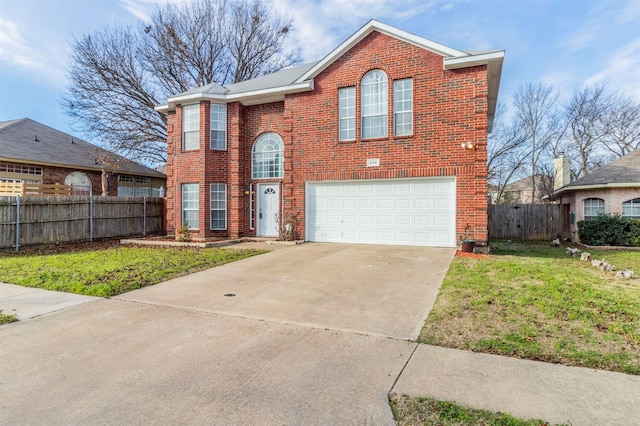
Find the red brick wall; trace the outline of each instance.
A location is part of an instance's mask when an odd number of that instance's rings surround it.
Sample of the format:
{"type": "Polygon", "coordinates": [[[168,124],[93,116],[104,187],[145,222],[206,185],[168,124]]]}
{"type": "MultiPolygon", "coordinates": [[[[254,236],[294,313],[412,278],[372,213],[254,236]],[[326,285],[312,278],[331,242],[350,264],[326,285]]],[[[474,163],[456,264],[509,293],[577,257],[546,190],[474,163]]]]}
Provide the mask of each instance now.
{"type": "MultiPolygon", "coordinates": [[[[93,195],[99,196],[102,195],[102,171],[92,171],[69,168],[47,166],[43,166],[43,179],[42,183],[47,184],[53,184],[58,183],[63,184],[68,174],[78,171],[82,172],[89,177],[91,181],[92,191],[93,195]]],[[[117,196],[117,178],[115,174],[109,173],[108,186],[109,190],[108,195],[113,196],[117,196]]]]}
{"type": "Polygon", "coordinates": [[[315,78],[314,92],[287,96],[283,122],[291,121],[293,130],[286,139],[285,163],[293,173],[285,176],[285,209],[304,218],[304,181],[323,180],[378,179],[407,177],[456,176],[457,196],[457,234],[461,233],[468,222],[476,239],[487,239],[487,166],[487,82],[486,67],[482,66],[452,71],[444,71],[441,56],[378,33],[373,33],[315,78]],[[360,81],[365,73],[373,69],[380,69],[387,74],[389,94],[389,137],[360,140],[359,119],[356,123],[356,141],[338,142],[338,87],[356,86],[356,117],[360,117],[360,81]],[[414,125],[413,136],[393,137],[393,80],[413,77],[414,125]],[[366,167],[366,158],[380,158],[380,167],[366,167]],[[477,149],[467,150],[460,147],[462,142],[472,142],[477,149]]]}
{"type": "Polygon", "coordinates": [[[180,226],[181,204],[180,184],[187,182],[200,182],[201,225],[196,237],[204,238],[221,234],[209,231],[209,183],[225,181],[228,185],[228,236],[255,235],[249,228],[249,198],[243,192],[252,183],[251,174],[251,154],[253,143],[264,132],[277,132],[283,140],[285,147],[285,178],[259,180],[271,182],[282,181],[285,215],[298,212],[300,237],[304,238],[304,181],[398,178],[440,176],[455,176],[457,189],[457,235],[469,224],[476,239],[487,239],[487,74],[485,66],[449,71],[443,71],[442,57],[391,37],[374,32],[316,77],[313,92],[288,95],[283,102],[244,107],[237,103],[228,104],[228,152],[210,151],[208,102],[201,102],[201,147],[199,151],[181,152],[181,106],[168,116],[168,184],[167,203],[169,232],[180,226]],[[388,76],[389,137],[360,140],[360,80],[371,69],[382,69],[388,76]],[[413,78],[413,136],[393,137],[393,80],[413,78]],[[356,141],[338,142],[338,87],[356,86],[356,141]],[[366,167],[366,158],[380,158],[380,167],[366,167]],[[465,150],[460,145],[467,142],[474,144],[475,150],[465,150]]]}

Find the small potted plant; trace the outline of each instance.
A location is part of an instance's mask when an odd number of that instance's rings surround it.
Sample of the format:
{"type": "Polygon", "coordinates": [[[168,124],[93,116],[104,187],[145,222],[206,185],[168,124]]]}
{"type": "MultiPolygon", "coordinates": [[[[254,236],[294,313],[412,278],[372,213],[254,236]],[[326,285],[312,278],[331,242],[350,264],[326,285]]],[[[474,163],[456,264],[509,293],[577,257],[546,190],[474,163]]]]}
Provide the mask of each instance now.
{"type": "Polygon", "coordinates": [[[473,252],[475,245],[475,240],[471,236],[471,228],[469,224],[467,224],[462,235],[460,235],[461,252],[466,252],[470,253],[473,252]]]}

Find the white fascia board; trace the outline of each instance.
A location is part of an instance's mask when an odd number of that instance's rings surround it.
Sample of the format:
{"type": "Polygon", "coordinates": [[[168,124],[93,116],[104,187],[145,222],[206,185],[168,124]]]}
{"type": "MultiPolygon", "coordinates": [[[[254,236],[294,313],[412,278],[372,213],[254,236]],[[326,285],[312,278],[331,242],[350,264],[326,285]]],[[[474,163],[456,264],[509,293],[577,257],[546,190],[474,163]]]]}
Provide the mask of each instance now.
{"type": "Polygon", "coordinates": [[[503,62],[505,51],[496,51],[475,55],[467,55],[463,57],[444,58],[444,69],[456,69],[488,64],[490,62],[503,62]]]}
{"type": "Polygon", "coordinates": [[[344,42],[327,55],[312,68],[299,78],[296,82],[300,82],[314,77],[338,59],[345,53],[361,41],[372,32],[376,31],[436,53],[446,58],[451,57],[469,56],[465,52],[457,50],[394,27],[388,25],[375,20],[371,20],[344,42]]]}
{"type": "Polygon", "coordinates": [[[174,110],[178,104],[184,104],[206,100],[222,103],[228,103],[238,101],[246,105],[252,105],[283,100],[286,94],[297,93],[314,90],[314,81],[310,80],[304,82],[290,85],[239,93],[229,95],[197,93],[192,93],[187,95],[171,97],[166,105],[160,105],[155,107],[156,111],[167,113],[174,110]]]}
{"type": "Polygon", "coordinates": [[[628,183],[612,183],[600,184],[584,185],[566,186],[557,190],[552,195],[556,196],[560,195],[566,192],[571,192],[581,190],[592,190],[614,188],[640,188],[640,183],[636,182],[630,182],[628,183]]]}
{"type": "Polygon", "coordinates": [[[297,93],[311,91],[314,89],[314,80],[309,80],[299,83],[295,83],[290,85],[247,92],[228,95],[225,95],[223,99],[229,102],[239,101],[241,102],[246,101],[250,102],[252,98],[271,98],[280,97],[284,98],[284,95],[293,93],[297,93]]]}

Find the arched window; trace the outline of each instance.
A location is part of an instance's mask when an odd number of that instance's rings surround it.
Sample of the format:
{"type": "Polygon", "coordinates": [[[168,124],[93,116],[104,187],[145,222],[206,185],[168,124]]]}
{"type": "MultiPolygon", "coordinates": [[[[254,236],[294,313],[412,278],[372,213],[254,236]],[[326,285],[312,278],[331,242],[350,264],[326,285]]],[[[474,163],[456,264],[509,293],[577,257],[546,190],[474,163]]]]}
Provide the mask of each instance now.
{"type": "Polygon", "coordinates": [[[604,200],[599,198],[588,198],[583,201],[584,207],[584,219],[591,219],[596,217],[600,214],[604,214],[605,210],[604,209],[604,200]]]}
{"type": "Polygon", "coordinates": [[[636,219],[640,219],[640,198],[636,198],[622,203],[622,216],[624,217],[636,219]]]}
{"type": "Polygon", "coordinates": [[[254,144],[252,154],[252,179],[273,178],[278,178],[283,177],[284,171],[283,162],[283,142],[279,135],[275,133],[265,133],[258,138],[254,144]]]}
{"type": "Polygon", "coordinates": [[[362,139],[369,138],[386,137],[388,133],[388,91],[387,87],[388,83],[387,75],[382,70],[371,70],[363,76],[361,83],[361,135],[362,139]]]}
{"type": "Polygon", "coordinates": [[[73,186],[73,195],[90,195],[91,191],[91,181],[89,177],[84,173],[79,171],[75,171],[70,173],[65,177],[64,184],[73,186]]]}

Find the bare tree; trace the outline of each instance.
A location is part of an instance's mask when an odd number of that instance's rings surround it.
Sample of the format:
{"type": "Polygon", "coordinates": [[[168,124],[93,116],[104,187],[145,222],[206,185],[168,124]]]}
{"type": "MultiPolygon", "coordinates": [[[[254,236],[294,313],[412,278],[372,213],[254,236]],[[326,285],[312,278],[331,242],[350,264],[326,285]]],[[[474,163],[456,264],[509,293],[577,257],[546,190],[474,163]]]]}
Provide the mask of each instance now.
{"type": "Polygon", "coordinates": [[[601,117],[602,122],[601,126],[603,133],[602,139],[604,147],[616,157],[620,157],[640,148],[640,104],[629,97],[619,95],[613,97],[610,106],[601,117]]]}
{"type": "Polygon", "coordinates": [[[551,161],[553,157],[553,151],[564,132],[563,122],[561,118],[556,104],[558,96],[553,87],[542,82],[520,86],[516,92],[514,98],[515,114],[514,119],[523,133],[530,145],[529,159],[531,168],[532,202],[536,200],[536,190],[538,186],[536,182],[536,175],[539,171],[539,163],[546,161],[551,161]]]}
{"type": "Polygon", "coordinates": [[[572,97],[565,108],[565,114],[569,130],[569,137],[568,152],[577,162],[578,166],[575,177],[580,177],[585,175],[594,168],[601,166],[605,159],[603,155],[603,138],[606,132],[605,117],[612,104],[612,96],[606,92],[606,85],[602,84],[597,86],[576,88],[572,97]]]}
{"type": "Polygon", "coordinates": [[[165,101],[169,96],[213,82],[224,85],[259,76],[299,62],[298,52],[284,50],[287,36],[292,28],[292,20],[274,13],[259,0],[254,0],[250,3],[240,0],[219,1],[209,0],[195,0],[180,6],[165,4],[157,6],[149,25],[140,24],[137,28],[127,27],[112,28],[85,35],[74,41],[70,67],[68,71],[69,83],[66,94],[61,102],[63,108],[79,128],[95,140],[127,157],[157,164],[165,160],[166,140],[166,117],[153,109],[155,105],[165,101]]]}
{"type": "Polygon", "coordinates": [[[514,177],[520,174],[530,154],[530,147],[520,122],[507,122],[505,104],[499,103],[496,110],[493,129],[488,138],[488,181],[494,189],[492,199],[495,204],[502,204],[511,202],[505,189],[514,177]]]}

